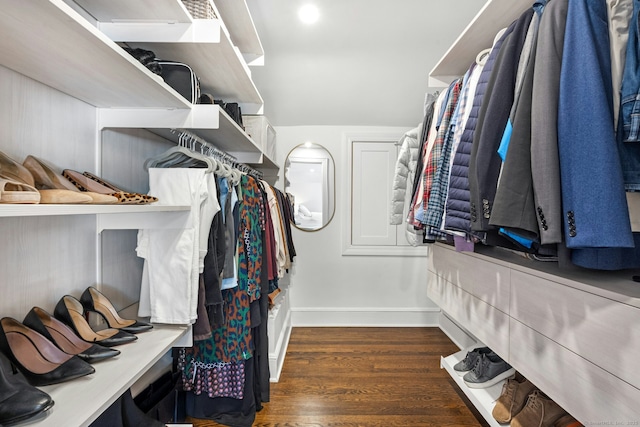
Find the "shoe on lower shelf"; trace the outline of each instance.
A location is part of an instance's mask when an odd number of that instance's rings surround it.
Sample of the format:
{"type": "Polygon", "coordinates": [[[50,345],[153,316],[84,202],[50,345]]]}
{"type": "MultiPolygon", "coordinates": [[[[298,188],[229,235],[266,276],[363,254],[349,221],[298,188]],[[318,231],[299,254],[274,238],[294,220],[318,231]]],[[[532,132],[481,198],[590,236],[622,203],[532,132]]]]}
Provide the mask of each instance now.
{"type": "Polygon", "coordinates": [[[464,375],[463,380],[468,387],[473,388],[487,388],[509,378],[513,378],[515,374],[515,369],[493,352],[488,354],[482,354],[478,360],[473,370],[469,371],[464,375]]]}
{"type": "Polygon", "coordinates": [[[454,371],[460,376],[462,376],[466,373],[472,370],[475,366],[479,357],[483,354],[487,354],[492,352],[489,347],[480,347],[472,350],[467,353],[464,359],[460,361],[453,366],[454,371]]]}
{"type": "Polygon", "coordinates": [[[528,397],[536,388],[531,382],[519,373],[517,371],[513,379],[507,379],[503,386],[502,392],[497,401],[492,411],[492,415],[497,422],[502,423],[509,423],[515,415],[519,413],[524,407],[527,401],[528,397]]]}
{"type": "Polygon", "coordinates": [[[540,391],[535,389],[529,396],[525,407],[512,419],[510,427],[527,427],[531,426],[548,427],[554,427],[556,422],[561,418],[568,414],[560,406],[540,391]]]}

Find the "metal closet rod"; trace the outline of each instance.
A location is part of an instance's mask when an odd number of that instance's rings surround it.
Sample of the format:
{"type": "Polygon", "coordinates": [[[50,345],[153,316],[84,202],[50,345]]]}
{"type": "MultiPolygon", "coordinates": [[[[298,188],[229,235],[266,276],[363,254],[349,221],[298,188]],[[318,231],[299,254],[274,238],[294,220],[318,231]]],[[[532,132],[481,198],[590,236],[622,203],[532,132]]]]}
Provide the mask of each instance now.
{"type": "MultiPolygon", "coordinates": [[[[182,137],[188,138],[190,143],[196,143],[200,144],[201,154],[213,157],[235,168],[252,176],[257,179],[263,179],[263,173],[245,164],[238,162],[237,158],[225,152],[220,150],[204,139],[197,135],[185,129],[171,129],[171,132],[180,136],[179,141],[179,145],[182,141],[182,137]]],[[[195,147],[185,147],[195,151],[196,151],[195,147]]]]}

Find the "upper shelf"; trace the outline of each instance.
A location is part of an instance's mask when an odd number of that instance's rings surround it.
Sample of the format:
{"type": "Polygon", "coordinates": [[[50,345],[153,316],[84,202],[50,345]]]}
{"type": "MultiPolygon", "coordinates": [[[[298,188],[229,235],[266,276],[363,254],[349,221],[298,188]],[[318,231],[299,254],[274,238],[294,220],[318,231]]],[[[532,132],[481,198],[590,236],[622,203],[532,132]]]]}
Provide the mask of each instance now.
{"type": "Polygon", "coordinates": [[[101,0],[73,0],[79,5],[100,22],[135,21],[147,21],[177,23],[175,22],[187,23],[191,23],[191,16],[181,1],[173,0],[111,0],[107,1],[101,0]]]}
{"type": "Polygon", "coordinates": [[[214,2],[229,33],[232,41],[244,55],[246,61],[251,65],[264,65],[263,57],[264,53],[262,45],[249,10],[245,0],[215,0],[214,2]]]}
{"type": "MultiPolygon", "coordinates": [[[[263,101],[251,78],[251,72],[240,51],[232,43],[222,21],[218,19],[191,19],[180,0],[119,0],[115,1],[80,0],[76,1],[91,15],[98,20],[97,28],[113,41],[126,43],[133,48],[141,48],[153,51],[158,58],[186,63],[193,69],[200,80],[201,91],[224,101],[241,103],[245,112],[254,114],[262,109],[263,101]]],[[[255,29],[249,15],[249,22],[254,32],[255,29]]],[[[234,23],[234,25],[246,24],[246,17],[243,23],[234,23]]]]}
{"type": "Polygon", "coordinates": [[[60,91],[98,107],[142,107],[188,108],[189,103],[174,90],[138,62],[61,0],[18,1],[0,0],[0,64],[60,91]]]}
{"type": "Polygon", "coordinates": [[[484,49],[492,47],[494,39],[499,30],[508,26],[533,4],[530,0],[488,0],[485,5],[431,71],[429,75],[429,87],[447,87],[453,80],[462,76],[466,72],[478,53],[484,49]]]}

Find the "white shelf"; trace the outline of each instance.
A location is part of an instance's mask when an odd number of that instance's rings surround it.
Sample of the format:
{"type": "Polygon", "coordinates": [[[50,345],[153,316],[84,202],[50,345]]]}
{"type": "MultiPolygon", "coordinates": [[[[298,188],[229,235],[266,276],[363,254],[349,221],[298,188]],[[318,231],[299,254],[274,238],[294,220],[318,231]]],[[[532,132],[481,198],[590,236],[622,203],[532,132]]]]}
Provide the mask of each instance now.
{"type": "Polygon", "coordinates": [[[202,93],[211,93],[215,99],[221,99],[227,102],[241,102],[244,114],[257,114],[262,110],[263,100],[251,78],[251,73],[242,55],[235,49],[228,36],[221,28],[221,21],[215,20],[195,20],[189,24],[145,23],[131,22],[99,23],[98,27],[109,37],[116,42],[125,42],[131,47],[152,50],[158,58],[186,63],[194,70],[199,79],[202,93]]]}
{"type": "Polygon", "coordinates": [[[488,388],[480,389],[473,389],[468,387],[463,381],[463,377],[458,375],[453,368],[455,364],[464,359],[467,352],[472,349],[465,349],[446,357],[441,358],[441,368],[444,368],[467,397],[491,427],[502,427],[508,424],[499,424],[492,416],[492,411],[496,401],[502,392],[502,387],[505,381],[502,381],[488,388]]]}
{"type": "Polygon", "coordinates": [[[523,0],[488,0],[485,5],[431,71],[429,75],[429,87],[446,87],[455,79],[463,76],[479,52],[492,46],[495,36],[499,30],[508,26],[528,8],[532,7],[532,2],[523,0]]]}
{"type": "Polygon", "coordinates": [[[191,16],[181,1],[171,0],[111,0],[107,1],[101,0],[73,0],[84,9],[98,21],[103,22],[114,22],[126,20],[162,22],[182,22],[186,23],[191,22],[191,16]]]}
{"type": "Polygon", "coordinates": [[[264,53],[262,45],[249,10],[245,0],[213,0],[229,33],[232,41],[244,55],[246,62],[250,65],[264,65],[264,53]]]}
{"type": "Polygon", "coordinates": [[[99,31],[61,0],[18,1],[0,0],[0,64],[97,107],[145,107],[186,108],[188,104],[185,99],[99,31]]]}
{"type": "Polygon", "coordinates": [[[41,216],[78,215],[92,215],[135,214],[154,214],[166,212],[184,212],[191,208],[187,206],[170,206],[154,204],[146,205],[123,205],[119,204],[109,205],[81,204],[0,204],[0,217],[18,217],[41,216]]]}
{"type": "Polygon", "coordinates": [[[154,325],[154,330],[139,334],[136,342],[117,347],[121,352],[120,356],[94,364],[96,370],[94,374],[67,382],[40,388],[51,396],[56,404],[48,412],[47,416],[35,425],[44,427],[77,426],[85,426],[90,424],[124,392],[129,388],[172,347],[184,345],[181,341],[191,331],[189,326],[154,325]]]}

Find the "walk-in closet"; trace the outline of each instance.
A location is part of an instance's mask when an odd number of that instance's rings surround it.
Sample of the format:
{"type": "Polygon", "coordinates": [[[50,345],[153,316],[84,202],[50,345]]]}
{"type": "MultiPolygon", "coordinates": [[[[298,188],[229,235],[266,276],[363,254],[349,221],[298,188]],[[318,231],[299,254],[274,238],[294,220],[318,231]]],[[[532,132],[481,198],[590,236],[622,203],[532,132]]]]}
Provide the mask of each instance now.
{"type": "Polygon", "coordinates": [[[640,424],[640,331],[640,211],[639,32],[640,2],[629,0],[471,0],[428,2],[421,0],[0,0],[0,398],[0,426],[69,427],[255,426],[414,427],[568,427],[640,424]]]}

